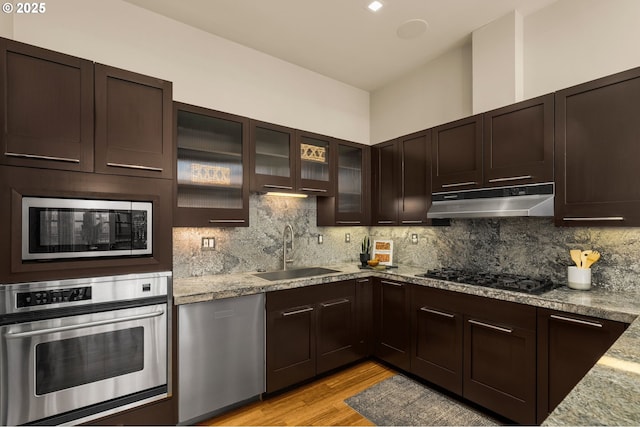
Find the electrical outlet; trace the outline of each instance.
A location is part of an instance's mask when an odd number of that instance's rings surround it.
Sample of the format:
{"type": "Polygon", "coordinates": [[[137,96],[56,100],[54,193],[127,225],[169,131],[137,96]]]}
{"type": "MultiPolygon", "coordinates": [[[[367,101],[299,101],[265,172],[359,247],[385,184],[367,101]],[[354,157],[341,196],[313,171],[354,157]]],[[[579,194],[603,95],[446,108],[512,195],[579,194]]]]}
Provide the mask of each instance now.
{"type": "Polygon", "coordinates": [[[216,245],[215,238],[216,237],[202,237],[201,250],[206,250],[211,251],[215,250],[216,245]]]}
{"type": "Polygon", "coordinates": [[[412,244],[418,244],[418,234],[414,233],[412,234],[411,235],[411,240],[412,244]]]}
{"type": "Polygon", "coordinates": [[[317,238],[318,244],[323,244],[323,235],[321,234],[319,234],[317,238]]]}
{"type": "Polygon", "coordinates": [[[350,233],[345,233],[345,243],[350,243],[351,239],[350,233]]]}

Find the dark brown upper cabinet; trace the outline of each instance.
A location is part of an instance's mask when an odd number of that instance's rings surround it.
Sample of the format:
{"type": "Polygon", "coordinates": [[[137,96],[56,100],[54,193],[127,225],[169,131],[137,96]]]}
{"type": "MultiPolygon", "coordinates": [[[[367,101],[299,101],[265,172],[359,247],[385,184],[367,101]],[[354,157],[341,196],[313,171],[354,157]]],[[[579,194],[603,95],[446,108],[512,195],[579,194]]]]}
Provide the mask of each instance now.
{"type": "Polygon", "coordinates": [[[296,165],[298,182],[297,191],[320,196],[334,196],[335,169],[334,165],[335,161],[335,143],[332,138],[303,131],[296,131],[297,150],[296,165]]]}
{"type": "Polygon", "coordinates": [[[249,226],[249,220],[249,132],[248,119],[243,117],[181,103],[174,102],[177,177],[175,181],[175,195],[174,226],[208,227],[213,226],[249,226]]]}
{"type": "Polygon", "coordinates": [[[93,86],[94,76],[93,62],[6,39],[0,37],[0,127],[2,131],[2,154],[0,162],[7,165],[92,172],[93,168],[94,144],[94,120],[93,116],[94,94],[93,86]]]}
{"type": "Polygon", "coordinates": [[[555,224],[564,226],[640,226],[640,170],[637,165],[640,154],[640,67],[562,90],[555,94],[556,138],[555,150],[556,184],[555,207],[555,224]]]}
{"type": "Polygon", "coordinates": [[[250,125],[251,159],[251,190],[259,192],[272,191],[303,193],[312,195],[327,196],[334,196],[334,176],[335,172],[333,167],[335,144],[332,138],[273,124],[251,120],[250,125]]]}
{"type": "Polygon", "coordinates": [[[431,130],[426,130],[404,136],[392,141],[377,145],[373,149],[372,173],[373,177],[373,225],[425,225],[429,223],[427,219],[427,212],[431,204],[431,130]]]}
{"type": "Polygon", "coordinates": [[[322,197],[317,199],[318,214],[317,221],[318,226],[349,226],[370,225],[370,154],[371,150],[369,146],[343,141],[336,141],[337,158],[334,163],[336,167],[334,197],[322,197]]]}
{"type": "Polygon", "coordinates": [[[295,129],[263,122],[250,120],[250,144],[251,150],[250,162],[251,176],[251,190],[260,192],[267,191],[275,191],[294,192],[296,183],[294,160],[296,156],[295,141],[295,129]]]}
{"type": "Polygon", "coordinates": [[[483,116],[479,114],[433,128],[432,132],[432,192],[461,190],[478,188],[482,186],[483,178],[483,149],[482,145],[483,137],[483,116]]]}
{"type": "Polygon", "coordinates": [[[544,96],[521,102],[484,113],[484,130],[483,149],[484,153],[483,174],[483,183],[485,187],[512,185],[520,185],[545,182],[553,182],[554,130],[554,98],[552,93],[544,96]]]}
{"type": "Polygon", "coordinates": [[[167,81],[100,64],[95,64],[95,171],[100,173],[173,179],[173,134],[172,83],[167,81]]]}
{"type": "Polygon", "coordinates": [[[372,197],[373,201],[372,206],[372,225],[396,225],[398,220],[398,203],[397,194],[399,174],[398,173],[398,144],[394,140],[376,145],[372,149],[372,197]]]}

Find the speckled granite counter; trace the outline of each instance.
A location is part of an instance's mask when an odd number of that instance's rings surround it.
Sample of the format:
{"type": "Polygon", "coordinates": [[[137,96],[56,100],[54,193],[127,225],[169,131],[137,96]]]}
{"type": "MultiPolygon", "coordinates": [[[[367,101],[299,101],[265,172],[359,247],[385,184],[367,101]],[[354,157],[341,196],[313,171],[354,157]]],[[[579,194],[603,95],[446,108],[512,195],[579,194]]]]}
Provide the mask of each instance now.
{"type": "Polygon", "coordinates": [[[287,280],[269,281],[248,273],[195,277],[183,279],[174,279],[174,301],[177,305],[306,286],[364,277],[375,276],[497,299],[606,319],[631,323],[628,329],[545,421],[542,425],[640,425],[640,317],[640,295],[615,293],[595,288],[589,291],[577,291],[563,287],[538,296],[417,277],[416,274],[424,272],[424,268],[404,266],[397,269],[381,270],[360,270],[355,264],[324,266],[340,271],[326,275],[287,280]]]}

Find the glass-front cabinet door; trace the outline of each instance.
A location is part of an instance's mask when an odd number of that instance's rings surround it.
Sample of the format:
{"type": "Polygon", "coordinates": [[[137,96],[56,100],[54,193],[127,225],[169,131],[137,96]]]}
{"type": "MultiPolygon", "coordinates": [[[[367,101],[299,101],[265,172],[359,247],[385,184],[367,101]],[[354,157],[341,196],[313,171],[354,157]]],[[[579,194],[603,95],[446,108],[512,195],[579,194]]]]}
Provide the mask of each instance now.
{"type": "Polygon", "coordinates": [[[334,142],[331,138],[305,132],[299,131],[297,135],[298,137],[299,150],[298,159],[299,180],[298,190],[304,193],[313,194],[320,196],[333,196],[333,191],[332,183],[333,181],[333,171],[332,167],[334,152],[334,142]]]}
{"type": "Polygon", "coordinates": [[[251,164],[252,176],[251,187],[253,191],[278,191],[291,192],[296,190],[295,169],[294,163],[295,155],[295,130],[285,127],[251,120],[251,137],[252,149],[251,164]]]}
{"type": "Polygon", "coordinates": [[[343,141],[336,141],[336,157],[335,166],[336,170],[335,179],[335,197],[328,197],[318,198],[318,226],[354,226],[370,224],[370,169],[371,155],[369,146],[343,141]]]}
{"type": "Polygon", "coordinates": [[[248,226],[248,198],[249,194],[248,179],[248,119],[238,116],[180,103],[174,103],[175,107],[177,159],[176,199],[176,208],[174,214],[174,226],[248,226]]]}

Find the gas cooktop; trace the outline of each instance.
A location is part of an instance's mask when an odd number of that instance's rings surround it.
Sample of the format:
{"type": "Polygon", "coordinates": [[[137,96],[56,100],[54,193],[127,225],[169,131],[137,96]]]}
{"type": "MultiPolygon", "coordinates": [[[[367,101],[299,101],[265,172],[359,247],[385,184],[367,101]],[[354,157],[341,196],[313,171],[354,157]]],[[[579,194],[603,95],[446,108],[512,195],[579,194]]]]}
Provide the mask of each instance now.
{"type": "Polygon", "coordinates": [[[489,273],[463,269],[444,268],[440,269],[429,270],[425,273],[416,276],[443,280],[486,287],[538,295],[556,288],[560,285],[554,284],[549,278],[532,278],[525,276],[513,274],[489,273]]]}

